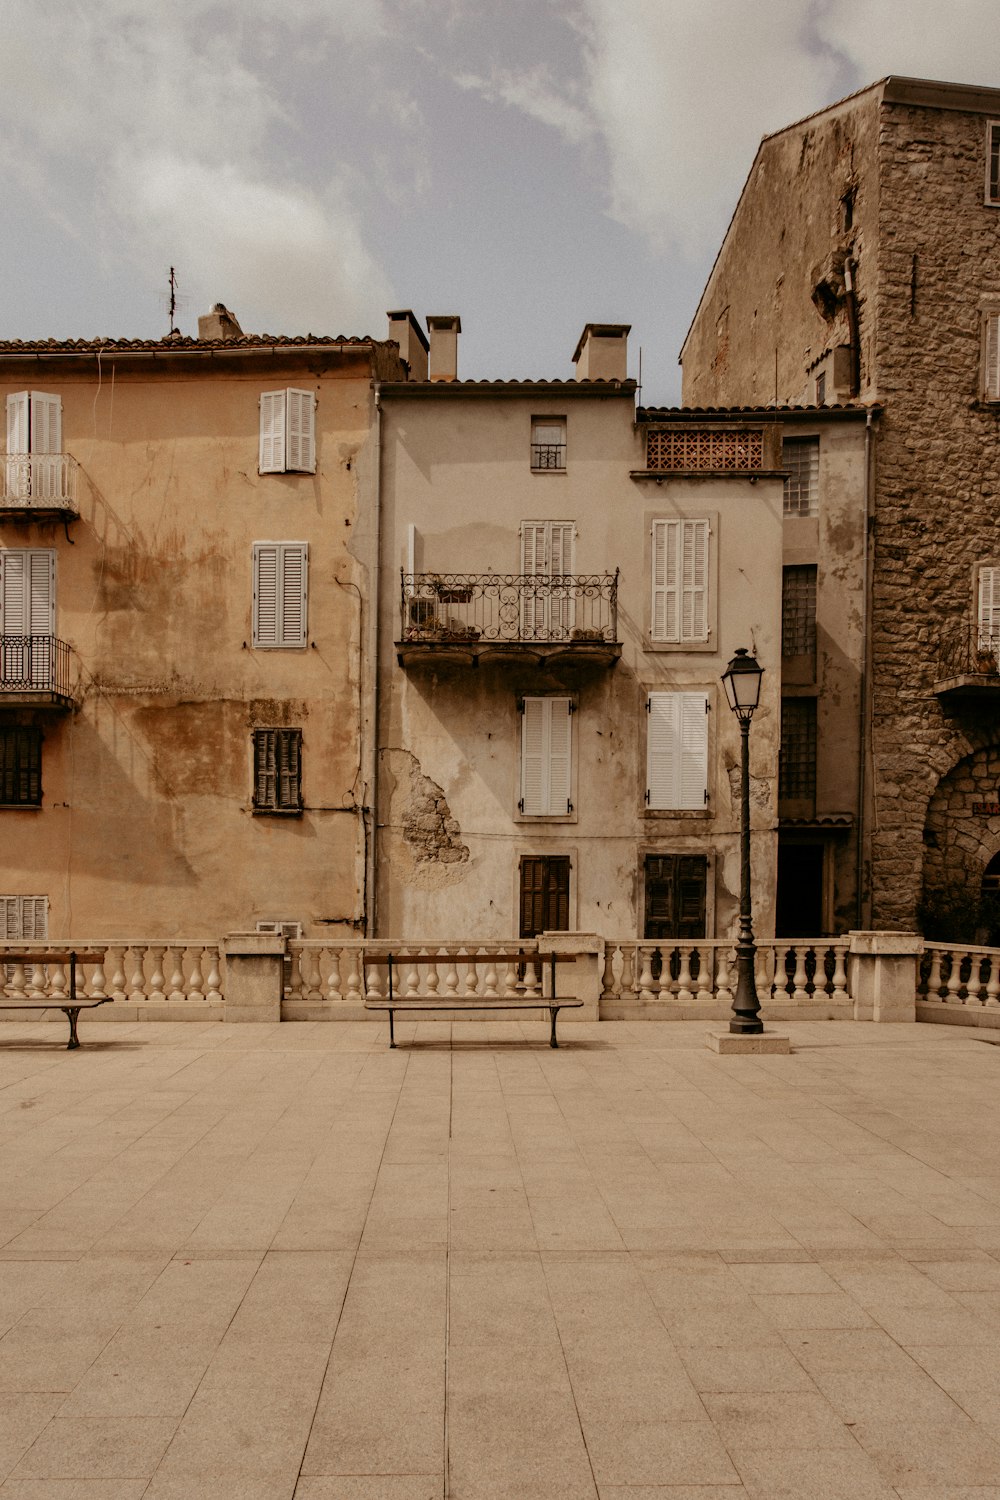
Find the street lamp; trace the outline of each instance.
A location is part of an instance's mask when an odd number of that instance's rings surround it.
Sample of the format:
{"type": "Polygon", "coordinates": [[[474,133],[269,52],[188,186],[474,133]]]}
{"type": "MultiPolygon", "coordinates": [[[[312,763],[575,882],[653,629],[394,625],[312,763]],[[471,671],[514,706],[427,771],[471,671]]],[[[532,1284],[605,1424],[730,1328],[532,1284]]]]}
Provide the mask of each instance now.
{"type": "Polygon", "coordinates": [[[745,648],[738,648],[722,676],[730,707],[739,719],[741,735],[741,865],[739,931],[737,947],[737,986],[732,1006],[733,1014],[729,1027],[731,1033],[758,1034],[763,1032],[755,981],[755,964],[756,950],[752,927],[750,859],[749,732],[751,719],[759,701],[763,670],[745,648]]]}

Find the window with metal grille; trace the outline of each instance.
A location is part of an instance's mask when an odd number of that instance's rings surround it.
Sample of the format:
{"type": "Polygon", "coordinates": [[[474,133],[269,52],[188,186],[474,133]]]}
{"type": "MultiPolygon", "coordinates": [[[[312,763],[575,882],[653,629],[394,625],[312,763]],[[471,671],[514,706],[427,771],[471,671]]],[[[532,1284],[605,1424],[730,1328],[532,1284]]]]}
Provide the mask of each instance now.
{"type": "Polygon", "coordinates": [[[986,194],[986,203],[1000,206],[1000,121],[988,121],[987,126],[986,194]]]}
{"type": "Polygon", "coordinates": [[[782,611],[782,657],[814,656],[816,651],[816,609],[817,569],[815,565],[787,566],[783,570],[782,611]]]}
{"type": "Polygon", "coordinates": [[[0,728],[0,807],[40,807],[42,799],[41,774],[41,755],[42,731],[35,726],[12,726],[0,728]]]}
{"type": "Polygon", "coordinates": [[[566,469],[566,419],[562,417],[532,418],[531,429],[531,469],[545,471],[566,469]]]}
{"type": "Polygon", "coordinates": [[[782,700],[782,718],[779,769],[779,799],[815,799],[816,786],[816,700],[811,698],[787,698],[782,700]]]}
{"type": "Polygon", "coordinates": [[[646,456],[647,470],[680,471],[719,471],[760,469],[763,461],[763,431],[758,429],[745,430],[711,429],[677,429],[652,427],[647,429],[646,456]]]}
{"type": "Polygon", "coordinates": [[[818,512],[819,439],[815,438],[787,439],[782,446],[782,468],[787,471],[784,483],[784,515],[789,516],[815,516],[818,512]]]}
{"type": "Polygon", "coordinates": [[[253,811],[268,813],[299,813],[302,809],[301,780],[301,749],[302,733],[300,729],[274,729],[256,729],[253,736],[255,772],[253,811]]]}

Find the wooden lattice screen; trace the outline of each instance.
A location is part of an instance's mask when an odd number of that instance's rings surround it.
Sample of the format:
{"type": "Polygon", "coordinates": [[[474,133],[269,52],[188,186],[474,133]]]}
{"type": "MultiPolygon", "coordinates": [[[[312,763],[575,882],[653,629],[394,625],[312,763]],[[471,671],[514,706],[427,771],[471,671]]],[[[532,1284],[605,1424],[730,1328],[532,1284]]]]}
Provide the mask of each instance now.
{"type": "Polygon", "coordinates": [[[763,430],[740,431],[709,429],[692,429],[682,430],[649,428],[647,434],[647,470],[672,471],[755,470],[763,465],[763,430]]]}

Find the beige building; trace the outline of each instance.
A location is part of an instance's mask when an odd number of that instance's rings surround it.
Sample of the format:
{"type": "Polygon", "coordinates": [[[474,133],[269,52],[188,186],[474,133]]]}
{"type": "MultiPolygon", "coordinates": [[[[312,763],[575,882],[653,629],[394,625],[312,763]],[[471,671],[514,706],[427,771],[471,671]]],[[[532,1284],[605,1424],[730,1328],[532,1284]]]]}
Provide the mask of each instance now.
{"type": "Polygon", "coordinates": [[[458,381],[458,319],[430,319],[430,344],[410,314],[397,313],[389,327],[417,378],[380,387],[382,448],[379,640],[377,933],[408,938],[508,940],[560,929],[621,937],[722,936],[734,932],[739,890],[738,728],[719,678],[737,646],[753,648],[766,672],[751,737],[755,914],[759,933],[773,933],[777,810],[783,483],[774,423],[732,421],[725,432],[695,416],[635,414],[635,384],[627,379],[627,327],[587,324],[575,354],[575,378],[543,381],[458,381]]]}
{"type": "Polygon", "coordinates": [[[870,486],[867,602],[870,669],[863,702],[873,761],[864,781],[863,842],[872,867],[863,892],[863,925],[911,927],[919,920],[930,934],[969,939],[997,931],[993,906],[1000,883],[1000,739],[995,722],[1000,696],[1000,557],[996,529],[1000,460],[997,438],[1000,379],[1000,90],[890,77],[763,140],[682,350],[684,399],[698,404],[859,401],[881,407],[870,486]]]}
{"type": "Polygon", "coordinates": [[[193,337],[0,344],[0,391],[6,410],[6,451],[0,471],[0,937],[218,934],[278,922],[298,925],[304,935],[362,933],[370,894],[368,798],[373,776],[373,681],[363,671],[377,472],[373,383],[405,374],[395,347],[365,339],[247,337],[220,306],[193,337]]]}

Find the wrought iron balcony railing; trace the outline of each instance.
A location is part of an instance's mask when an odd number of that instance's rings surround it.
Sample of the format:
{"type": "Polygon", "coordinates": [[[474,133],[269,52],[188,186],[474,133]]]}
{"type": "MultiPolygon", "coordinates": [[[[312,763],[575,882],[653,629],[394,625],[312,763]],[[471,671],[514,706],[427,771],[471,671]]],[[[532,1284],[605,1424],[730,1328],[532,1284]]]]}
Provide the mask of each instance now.
{"type": "Polygon", "coordinates": [[[584,575],[465,574],[401,573],[401,643],[494,643],[577,646],[618,645],[617,620],[618,569],[612,574],[584,575]]]}
{"type": "Polygon", "coordinates": [[[531,443],[531,468],[537,470],[564,470],[566,465],[565,461],[566,447],[565,443],[531,443]]]}
{"type": "Polygon", "coordinates": [[[45,509],[75,511],[77,502],[77,461],[68,454],[8,454],[0,457],[0,509],[29,510],[45,509]]]}
{"type": "Polygon", "coordinates": [[[70,677],[70,648],[65,642],[51,635],[20,635],[2,634],[0,638],[0,704],[4,698],[44,696],[71,701],[73,694],[70,677]]]}

